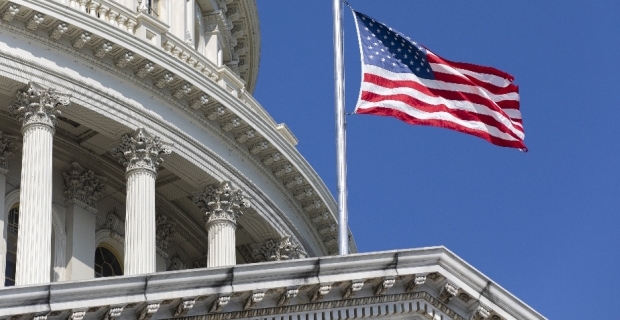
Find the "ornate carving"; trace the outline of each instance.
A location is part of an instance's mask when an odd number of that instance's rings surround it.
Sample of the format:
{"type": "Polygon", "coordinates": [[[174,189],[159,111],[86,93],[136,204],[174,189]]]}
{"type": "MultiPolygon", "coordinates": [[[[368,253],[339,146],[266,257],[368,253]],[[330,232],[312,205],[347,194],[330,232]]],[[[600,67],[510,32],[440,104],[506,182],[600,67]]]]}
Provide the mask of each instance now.
{"type": "Polygon", "coordinates": [[[196,301],[196,299],[185,299],[187,300],[182,300],[177,307],[175,313],[174,312],[174,317],[178,317],[187,314],[188,311],[192,309],[196,301]]]}
{"type": "Polygon", "coordinates": [[[52,30],[51,34],[50,32],[50,37],[55,40],[59,40],[62,36],[68,29],[68,27],[66,23],[58,23],[52,30]]]}
{"type": "Polygon", "coordinates": [[[84,168],[76,162],[74,162],[70,165],[70,169],[64,172],[65,188],[64,195],[66,201],[76,201],[76,204],[92,212],[97,206],[97,201],[102,197],[102,192],[105,188],[103,181],[95,175],[93,171],[84,168]]]}
{"type": "Polygon", "coordinates": [[[250,129],[246,130],[237,135],[235,138],[239,143],[244,143],[251,139],[255,137],[255,130],[253,129],[250,129]]]}
{"type": "Polygon", "coordinates": [[[76,37],[72,44],[73,47],[77,49],[81,49],[87,42],[91,40],[91,33],[87,32],[83,32],[77,37],[76,37]]]}
{"type": "Polygon", "coordinates": [[[292,172],[293,172],[293,166],[290,164],[286,164],[284,165],[274,169],[274,173],[277,177],[281,177],[292,172]]]}
{"type": "Polygon", "coordinates": [[[472,311],[472,313],[469,320],[483,320],[488,319],[491,311],[491,309],[484,305],[480,304],[472,311]]]}
{"type": "Polygon", "coordinates": [[[249,151],[253,154],[257,154],[260,153],[260,152],[268,149],[270,144],[269,143],[268,141],[264,140],[257,143],[250,147],[249,151]]]}
{"type": "Polygon", "coordinates": [[[134,53],[130,51],[126,51],[118,56],[115,60],[115,65],[120,68],[124,68],[127,64],[133,61],[135,57],[134,53]]]}
{"type": "Polygon", "coordinates": [[[0,170],[8,171],[8,160],[12,158],[17,150],[19,146],[17,137],[1,133],[0,131],[0,170]]]}
{"type": "Polygon", "coordinates": [[[154,136],[149,133],[143,128],[138,128],[132,135],[126,134],[123,136],[119,145],[111,150],[112,155],[118,158],[120,163],[126,167],[126,172],[137,169],[144,169],[149,170],[156,174],[163,160],[162,156],[171,154],[171,150],[169,145],[161,141],[159,137],[154,136]]]}
{"type": "Polygon", "coordinates": [[[348,297],[353,297],[356,293],[362,289],[364,284],[364,281],[353,281],[347,288],[343,293],[343,299],[350,298],[348,297]]]}
{"type": "Polygon", "coordinates": [[[218,312],[222,310],[224,306],[226,306],[230,300],[231,297],[229,296],[220,296],[213,304],[211,308],[210,307],[210,312],[218,312]]]}
{"type": "Polygon", "coordinates": [[[118,216],[116,208],[107,214],[105,221],[98,230],[101,229],[110,230],[112,238],[117,239],[124,239],[124,235],[125,225],[124,221],[118,216]]]}
{"type": "Polygon", "coordinates": [[[375,287],[374,294],[377,295],[382,295],[386,293],[395,283],[395,278],[385,278],[375,287]]]}
{"type": "Polygon", "coordinates": [[[99,45],[95,50],[94,55],[99,58],[104,58],[107,53],[111,51],[114,45],[113,43],[108,41],[105,41],[99,45]]]}
{"type": "Polygon", "coordinates": [[[307,189],[300,190],[294,193],[294,195],[297,200],[301,200],[305,199],[314,195],[313,189],[311,188],[305,188],[307,189]]]}
{"type": "Polygon", "coordinates": [[[234,118],[227,122],[222,124],[221,128],[225,131],[228,132],[237,127],[241,124],[241,120],[237,117],[234,118]]]}
{"type": "Polygon", "coordinates": [[[311,212],[315,210],[321,209],[323,205],[322,201],[318,199],[313,200],[313,201],[303,204],[303,209],[307,212],[311,212]]]}
{"type": "Polygon", "coordinates": [[[447,282],[443,287],[440,292],[437,298],[444,303],[448,303],[458,292],[459,288],[455,285],[449,282],[447,282]]]}
{"type": "Polygon", "coordinates": [[[137,8],[137,12],[141,13],[148,14],[149,12],[148,0],[138,0],[139,4],[137,8]]]}
{"type": "Polygon", "coordinates": [[[169,221],[167,217],[162,215],[156,215],[156,245],[158,253],[162,256],[167,256],[166,250],[168,249],[169,245],[174,242],[174,237],[176,230],[176,224],[169,221]]]}
{"type": "Polygon", "coordinates": [[[325,224],[317,229],[319,233],[319,234],[323,235],[330,234],[337,232],[337,228],[336,224],[325,224]]]}
{"type": "Polygon", "coordinates": [[[254,260],[259,262],[289,260],[306,258],[307,254],[300,246],[290,241],[290,236],[286,235],[279,240],[271,239],[262,244],[252,244],[252,253],[254,260]]]}
{"type": "Polygon", "coordinates": [[[172,271],[183,270],[187,269],[186,265],[185,264],[179,257],[175,256],[170,260],[170,264],[167,269],[167,271],[172,271]]]}
{"type": "Polygon", "coordinates": [[[147,320],[151,318],[158,310],[160,306],[160,303],[150,303],[142,310],[138,319],[141,320],[147,320]]]}
{"type": "Polygon", "coordinates": [[[464,293],[459,293],[458,296],[459,299],[467,303],[468,302],[472,299],[472,297],[466,293],[462,292],[464,293]]]}
{"type": "Polygon", "coordinates": [[[75,320],[82,320],[84,317],[86,313],[85,311],[75,311],[71,314],[70,319],[75,320]]]}
{"type": "Polygon", "coordinates": [[[58,108],[60,106],[68,106],[70,103],[68,97],[62,95],[52,88],[46,88],[35,83],[30,83],[27,91],[18,91],[16,98],[17,102],[10,106],[9,110],[17,119],[25,127],[29,125],[36,124],[45,125],[53,128],[57,122],[57,117],[62,113],[58,108]]]}
{"type": "Polygon", "coordinates": [[[15,16],[19,13],[20,9],[20,6],[15,4],[12,4],[12,3],[8,5],[2,16],[2,18],[4,21],[9,22],[13,20],[15,16]]]}
{"type": "Polygon", "coordinates": [[[281,160],[282,158],[281,154],[278,152],[276,152],[267,157],[262,159],[262,163],[267,166],[271,165],[272,164],[281,160]]]}
{"type": "Polygon", "coordinates": [[[331,214],[328,211],[324,212],[318,213],[311,215],[312,222],[316,224],[318,224],[324,221],[328,221],[331,216],[331,214]]]}
{"type": "Polygon", "coordinates": [[[208,185],[204,193],[193,193],[193,202],[202,210],[206,213],[206,222],[210,223],[214,221],[223,220],[230,221],[236,224],[236,219],[243,214],[244,209],[249,208],[250,204],[249,199],[245,196],[241,190],[233,188],[230,182],[226,181],[216,186],[212,185],[208,185]]]}
{"type": "Polygon", "coordinates": [[[36,13],[27,21],[26,28],[33,31],[37,29],[40,24],[44,21],[44,15],[40,13],[36,13]]]}
{"type": "Polygon", "coordinates": [[[280,297],[278,301],[277,306],[282,306],[288,304],[290,301],[292,299],[298,295],[298,289],[287,289],[285,293],[280,297]]]}
{"type": "Polygon", "coordinates": [[[165,72],[155,80],[155,86],[161,89],[162,89],[167,85],[173,81],[175,76],[173,73],[167,72],[165,72]]]}
{"type": "Polygon", "coordinates": [[[254,292],[246,301],[244,306],[244,310],[252,309],[253,308],[261,301],[262,301],[265,295],[265,293],[263,292],[254,292]]]}
{"type": "Polygon", "coordinates": [[[331,289],[331,285],[320,285],[314,292],[311,297],[311,302],[315,302],[321,300],[328,294],[331,289]]]}
{"type": "Polygon", "coordinates": [[[204,94],[201,95],[190,102],[190,107],[193,109],[198,109],[205,106],[209,101],[209,96],[204,94]]]}
{"type": "Polygon", "coordinates": [[[299,174],[298,176],[296,176],[291,179],[284,182],[285,186],[290,189],[300,185],[303,184],[304,180],[303,179],[299,174]]]}
{"type": "Polygon", "coordinates": [[[186,83],[177,88],[178,89],[174,92],[173,96],[178,99],[180,99],[185,95],[189,94],[192,90],[192,86],[190,83],[186,83]]]}
{"type": "Polygon", "coordinates": [[[140,78],[144,78],[148,73],[152,72],[155,68],[155,64],[149,61],[144,61],[144,62],[140,64],[140,65],[135,71],[136,76],[140,78]]]}
{"type": "Polygon", "coordinates": [[[218,106],[212,110],[207,112],[205,112],[205,116],[209,119],[211,120],[215,120],[225,114],[226,108],[220,105],[221,106],[218,106]]]}
{"type": "Polygon", "coordinates": [[[426,275],[414,275],[414,279],[405,287],[406,292],[411,292],[413,291],[426,282],[426,275]]]}

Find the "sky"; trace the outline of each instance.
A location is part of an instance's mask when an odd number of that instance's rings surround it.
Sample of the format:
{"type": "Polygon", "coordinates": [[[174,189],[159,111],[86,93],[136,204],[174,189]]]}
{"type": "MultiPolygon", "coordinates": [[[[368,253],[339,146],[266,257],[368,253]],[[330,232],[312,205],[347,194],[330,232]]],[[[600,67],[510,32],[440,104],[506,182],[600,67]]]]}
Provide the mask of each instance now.
{"type": "MultiPolygon", "coordinates": [[[[620,126],[616,122],[620,115],[620,1],[478,1],[350,0],[351,6],[412,38],[446,59],[496,67],[513,75],[519,87],[528,153],[492,145],[485,140],[446,129],[408,125],[395,119],[366,115],[347,115],[349,221],[359,252],[366,252],[443,245],[549,319],[608,319],[617,317],[620,252],[620,141],[620,126]]],[[[285,122],[299,139],[298,150],[315,169],[335,196],[337,190],[334,103],[332,21],[331,1],[258,1],[261,30],[261,62],[255,97],[278,122],[285,122]]],[[[359,92],[360,57],[352,14],[345,10],[346,112],[353,112],[359,92]]]]}

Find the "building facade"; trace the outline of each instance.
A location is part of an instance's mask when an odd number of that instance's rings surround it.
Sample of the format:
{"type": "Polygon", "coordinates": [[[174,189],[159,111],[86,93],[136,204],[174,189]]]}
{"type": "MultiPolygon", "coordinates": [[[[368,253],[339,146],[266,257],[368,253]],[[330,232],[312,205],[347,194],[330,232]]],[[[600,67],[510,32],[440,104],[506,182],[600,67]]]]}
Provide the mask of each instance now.
{"type": "MultiPolygon", "coordinates": [[[[285,124],[277,124],[252,96],[258,74],[260,31],[255,0],[0,0],[0,192],[5,214],[0,215],[0,270],[5,288],[0,290],[0,318],[23,319],[154,319],[178,317],[274,319],[384,317],[410,319],[543,319],[540,315],[447,250],[442,247],[328,258],[337,253],[336,203],[321,179],[295,148],[297,141],[285,124]]],[[[351,252],[357,252],[352,234],[349,245],[351,252]]]]}

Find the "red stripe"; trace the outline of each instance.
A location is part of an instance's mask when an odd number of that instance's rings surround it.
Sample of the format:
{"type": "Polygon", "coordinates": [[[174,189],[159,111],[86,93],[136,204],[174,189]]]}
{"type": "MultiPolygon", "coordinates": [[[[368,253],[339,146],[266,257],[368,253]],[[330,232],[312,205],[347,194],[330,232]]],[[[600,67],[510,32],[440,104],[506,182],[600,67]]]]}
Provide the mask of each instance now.
{"type": "Polygon", "coordinates": [[[491,110],[503,114],[506,118],[510,118],[501,108],[519,109],[519,101],[510,100],[506,100],[498,102],[497,103],[476,94],[441,89],[429,88],[417,82],[409,80],[391,80],[374,74],[366,73],[364,75],[364,82],[375,84],[383,87],[392,89],[405,87],[413,89],[433,97],[442,97],[446,99],[458,101],[467,101],[485,106],[491,110]]]}
{"type": "Polygon", "coordinates": [[[435,70],[433,69],[436,80],[453,83],[467,85],[476,86],[481,87],[492,93],[497,95],[511,93],[518,93],[518,87],[512,83],[505,87],[499,87],[489,83],[480,80],[471,76],[464,74],[461,76],[449,73],[445,73],[440,70],[435,70]]]}
{"type": "MultiPolygon", "coordinates": [[[[428,113],[432,113],[445,112],[453,115],[457,118],[467,121],[478,121],[488,126],[492,126],[504,133],[508,134],[516,139],[520,139],[512,130],[495,118],[491,116],[458,109],[451,109],[443,104],[435,105],[429,104],[404,94],[390,95],[381,95],[371,92],[363,91],[360,99],[369,102],[396,101],[400,101],[421,111],[428,113]]],[[[522,128],[515,126],[516,130],[523,132],[522,128]]]]}
{"type": "Polygon", "coordinates": [[[491,135],[484,131],[476,130],[461,126],[452,122],[440,120],[423,120],[415,118],[407,114],[397,110],[378,107],[360,109],[357,114],[368,114],[394,117],[404,122],[414,125],[422,125],[440,127],[450,129],[482,138],[493,144],[504,147],[516,148],[524,150],[528,150],[522,141],[509,141],[491,135]]]}
{"type": "Polygon", "coordinates": [[[451,66],[457,68],[459,68],[479,73],[489,74],[504,78],[510,82],[514,82],[514,77],[507,73],[503,71],[496,69],[492,67],[483,66],[467,63],[451,61],[443,58],[431,52],[427,56],[429,62],[443,64],[451,66]]]}

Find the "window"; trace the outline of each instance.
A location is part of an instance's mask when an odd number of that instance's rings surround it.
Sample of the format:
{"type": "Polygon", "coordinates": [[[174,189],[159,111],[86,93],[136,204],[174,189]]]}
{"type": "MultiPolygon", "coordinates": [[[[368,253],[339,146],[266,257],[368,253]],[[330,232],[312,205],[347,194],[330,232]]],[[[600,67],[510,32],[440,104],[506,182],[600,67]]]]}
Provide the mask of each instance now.
{"type": "Polygon", "coordinates": [[[122,267],[120,262],[116,255],[111,250],[104,246],[101,246],[96,249],[95,258],[95,278],[105,277],[118,276],[123,275],[122,267]]]}
{"type": "Polygon", "coordinates": [[[17,241],[18,234],[19,216],[19,204],[15,204],[9,211],[8,217],[7,234],[7,252],[6,256],[5,277],[5,287],[11,286],[15,286],[16,261],[17,241]]]}

